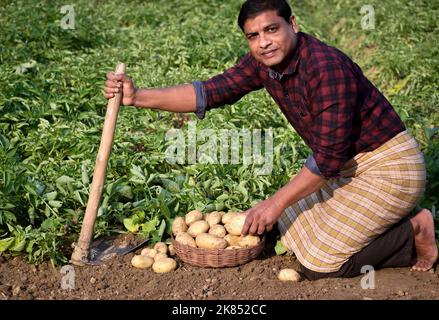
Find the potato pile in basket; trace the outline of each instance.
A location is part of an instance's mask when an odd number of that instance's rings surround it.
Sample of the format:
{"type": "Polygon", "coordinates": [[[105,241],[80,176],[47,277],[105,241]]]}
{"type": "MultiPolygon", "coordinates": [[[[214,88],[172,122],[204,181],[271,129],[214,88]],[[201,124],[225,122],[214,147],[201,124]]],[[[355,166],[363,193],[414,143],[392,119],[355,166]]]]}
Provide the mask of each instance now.
{"type": "Polygon", "coordinates": [[[172,227],[172,231],[175,236],[175,240],[182,244],[197,248],[212,249],[236,249],[250,247],[258,245],[261,240],[258,236],[248,235],[242,237],[241,233],[246,217],[245,215],[235,212],[228,212],[228,213],[216,211],[211,212],[205,215],[201,211],[194,210],[186,214],[185,217],[176,217],[173,222],[172,227]]]}
{"type": "MultiPolygon", "coordinates": [[[[252,247],[258,245],[261,240],[258,236],[248,235],[242,237],[241,233],[246,217],[245,215],[234,212],[227,212],[229,213],[215,211],[204,215],[199,211],[195,210],[186,214],[185,217],[177,217],[173,220],[172,229],[176,242],[196,248],[213,249],[235,249],[252,247]]],[[[142,250],[140,255],[136,255],[132,258],[131,263],[133,267],[143,269],[151,268],[155,273],[166,273],[177,269],[177,263],[172,257],[176,254],[172,244],[167,246],[165,242],[158,242],[151,248],[146,248],[142,250]]]]}

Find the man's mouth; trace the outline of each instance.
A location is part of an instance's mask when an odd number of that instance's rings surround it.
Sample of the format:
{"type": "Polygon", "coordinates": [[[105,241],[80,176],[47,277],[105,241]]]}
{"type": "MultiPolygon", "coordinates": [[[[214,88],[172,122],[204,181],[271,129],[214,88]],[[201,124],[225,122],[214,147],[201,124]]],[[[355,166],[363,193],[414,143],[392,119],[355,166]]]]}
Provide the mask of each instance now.
{"type": "Polygon", "coordinates": [[[261,56],[263,56],[265,58],[269,58],[273,57],[276,53],[277,49],[272,49],[274,50],[269,50],[262,52],[261,51],[261,56]]]}

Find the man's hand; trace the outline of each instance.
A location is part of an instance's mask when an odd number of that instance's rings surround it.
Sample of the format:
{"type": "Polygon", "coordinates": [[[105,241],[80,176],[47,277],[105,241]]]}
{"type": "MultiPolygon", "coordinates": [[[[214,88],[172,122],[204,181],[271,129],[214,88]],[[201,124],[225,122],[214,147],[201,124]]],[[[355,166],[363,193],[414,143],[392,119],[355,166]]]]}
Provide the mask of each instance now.
{"type": "Polygon", "coordinates": [[[244,212],[243,214],[247,215],[242,231],[242,235],[251,234],[257,234],[262,235],[264,231],[268,232],[272,230],[273,226],[281,215],[284,210],[277,204],[273,198],[269,198],[269,199],[262,201],[252,208],[244,212]]]}
{"type": "Polygon", "coordinates": [[[295,177],[268,199],[257,204],[257,205],[243,213],[247,215],[242,232],[243,236],[248,233],[261,235],[265,230],[269,232],[282,214],[285,208],[302,199],[321,188],[326,182],[325,178],[315,174],[306,167],[303,167],[295,177]]]}
{"type": "Polygon", "coordinates": [[[122,92],[122,104],[126,106],[131,106],[135,105],[135,96],[137,91],[131,78],[124,74],[116,74],[113,72],[109,72],[107,75],[107,79],[105,82],[105,98],[110,99],[114,97],[115,93],[122,92]]]}

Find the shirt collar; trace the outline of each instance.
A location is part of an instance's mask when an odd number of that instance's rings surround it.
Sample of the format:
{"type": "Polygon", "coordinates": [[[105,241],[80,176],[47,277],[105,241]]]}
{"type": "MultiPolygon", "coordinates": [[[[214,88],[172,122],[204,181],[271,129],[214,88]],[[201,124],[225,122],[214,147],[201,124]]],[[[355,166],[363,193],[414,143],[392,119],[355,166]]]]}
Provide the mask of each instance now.
{"type": "Polygon", "coordinates": [[[269,74],[270,78],[277,80],[281,80],[284,75],[289,75],[293,74],[296,70],[298,63],[300,59],[300,50],[302,45],[305,40],[302,34],[302,32],[298,32],[297,35],[297,43],[291,56],[292,57],[286,58],[290,60],[286,69],[283,73],[278,72],[270,68],[265,66],[269,74]]]}

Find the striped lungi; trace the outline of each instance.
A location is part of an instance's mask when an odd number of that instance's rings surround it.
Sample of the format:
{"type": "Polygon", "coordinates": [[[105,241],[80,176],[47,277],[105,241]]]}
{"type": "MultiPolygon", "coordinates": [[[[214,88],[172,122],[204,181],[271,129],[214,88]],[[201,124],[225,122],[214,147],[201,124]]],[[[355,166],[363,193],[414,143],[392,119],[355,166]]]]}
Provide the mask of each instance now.
{"type": "Polygon", "coordinates": [[[281,235],[281,240],[286,247],[293,251],[300,263],[307,268],[313,271],[325,273],[337,271],[352,255],[358,252],[408,214],[414,208],[425,189],[426,174],[423,154],[419,150],[417,143],[411,135],[405,131],[400,133],[378,148],[370,152],[360,153],[346,163],[340,174],[340,178],[331,179],[318,191],[299,201],[286,209],[278,220],[278,224],[281,235]]]}

